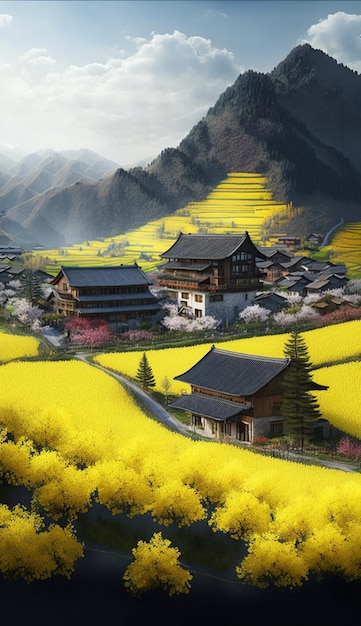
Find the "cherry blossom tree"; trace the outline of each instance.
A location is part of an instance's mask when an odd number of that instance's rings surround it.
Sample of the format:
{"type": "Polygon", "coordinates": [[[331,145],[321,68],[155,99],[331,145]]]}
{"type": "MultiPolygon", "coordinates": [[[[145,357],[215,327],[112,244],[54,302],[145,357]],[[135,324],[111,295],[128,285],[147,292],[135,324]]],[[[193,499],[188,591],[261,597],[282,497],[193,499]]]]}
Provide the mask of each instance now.
{"type": "Polygon", "coordinates": [[[206,330],[214,330],[219,327],[220,321],[210,316],[204,316],[197,318],[188,318],[178,314],[178,306],[175,304],[166,303],[162,308],[168,313],[161,321],[162,325],[166,327],[169,330],[175,331],[192,332],[206,330]]]}
{"type": "Polygon", "coordinates": [[[245,323],[258,322],[265,322],[271,316],[271,311],[257,304],[248,306],[239,313],[239,319],[245,323]]]}
{"type": "Polygon", "coordinates": [[[13,297],[7,300],[6,306],[6,310],[23,324],[34,332],[38,332],[41,326],[40,319],[43,312],[41,308],[37,306],[33,306],[24,298],[13,297]]]}
{"type": "Polygon", "coordinates": [[[111,334],[111,330],[108,324],[103,320],[98,319],[92,320],[78,317],[80,318],[73,318],[65,323],[65,329],[70,335],[70,339],[73,344],[93,346],[105,344],[110,340],[111,334]]]}
{"type": "Polygon", "coordinates": [[[0,282],[0,306],[4,306],[7,301],[11,298],[15,297],[18,290],[20,286],[20,281],[18,280],[11,280],[13,281],[9,281],[5,286],[5,284],[0,282]]]}

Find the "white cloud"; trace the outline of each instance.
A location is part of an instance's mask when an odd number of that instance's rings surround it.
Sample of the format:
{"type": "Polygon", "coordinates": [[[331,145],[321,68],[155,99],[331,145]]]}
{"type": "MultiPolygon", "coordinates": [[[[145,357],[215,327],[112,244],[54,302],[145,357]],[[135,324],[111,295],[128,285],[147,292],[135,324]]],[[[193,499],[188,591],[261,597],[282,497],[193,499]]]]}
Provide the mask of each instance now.
{"type": "Polygon", "coordinates": [[[325,19],[321,20],[316,24],[311,26],[307,32],[307,42],[315,48],[323,51],[334,58],[339,62],[361,73],[361,15],[349,14],[342,12],[337,13],[328,15],[325,19]]]}
{"type": "Polygon", "coordinates": [[[13,17],[11,15],[5,14],[0,14],[0,28],[9,26],[13,21],[13,17]]]}
{"type": "Polygon", "coordinates": [[[152,33],[149,39],[134,39],[135,51],[126,58],[124,52],[104,63],[94,63],[81,66],[71,65],[61,71],[46,66],[55,62],[44,48],[34,48],[22,56],[22,65],[15,74],[6,67],[0,68],[0,77],[2,84],[2,97],[0,101],[0,115],[9,131],[9,136],[2,136],[3,141],[17,144],[28,150],[51,147],[55,149],[87,147],[113,159],[123,165],[151,156],[156,156],[164,147],[175,147],[214,103],[227,86],[234,82],[241,70],[237,65],[231,52],[214,48],[210,40],[197,36],[189,37],[175,30],[172,35],[152,33]],[[15,129],[18,136],[14,140],[15,129]]]}
{"type": "Polygon", "coordinates": [[[46,49],[42,48],[32,48],[20,57],[20,60],[31,65],[48,65],[55,64],[55,60],[49,56],[46,49]]]}

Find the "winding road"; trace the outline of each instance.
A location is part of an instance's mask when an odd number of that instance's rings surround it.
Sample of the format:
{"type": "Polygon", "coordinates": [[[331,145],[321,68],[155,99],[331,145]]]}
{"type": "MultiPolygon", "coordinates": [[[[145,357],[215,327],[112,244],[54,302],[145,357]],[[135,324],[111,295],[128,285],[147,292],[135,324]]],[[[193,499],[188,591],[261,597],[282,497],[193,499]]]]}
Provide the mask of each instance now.
{"type": "Polygon", "coordinates": [[[188,426],[180,422],[159,403],[155,400],[146,392],[141,388],[126,378],[118,374],[113,371],[88,360],[87,355],[80,352],[75,354],[75,357],[111,375],[124,385],[130,388],[149,409],[156,418],[169,429],[184,435],[191,436],[192,432],[188,426]]]}
{"type": "MultiPolygon", "coordinates": [[[[141,388],[126,378],[118,374],[113,371],[88,360],[86,353],[75,353],[75,357],[111,375],[124,385],[129,387],[158,420],[166,427],[173,431],[189,437],[194,437],[194,433],[190,430],[189,426],[182,424],[160,404],[141,388]]],[[[350,463],[338,461],[314,459],[314,464],[331,469],[336,469],[348,472],[356,472],[355,466],[350,463]]],[[[304,463],[309,463],[311,458],[290,452],[288,454],[288,460],[304,463]]]]}

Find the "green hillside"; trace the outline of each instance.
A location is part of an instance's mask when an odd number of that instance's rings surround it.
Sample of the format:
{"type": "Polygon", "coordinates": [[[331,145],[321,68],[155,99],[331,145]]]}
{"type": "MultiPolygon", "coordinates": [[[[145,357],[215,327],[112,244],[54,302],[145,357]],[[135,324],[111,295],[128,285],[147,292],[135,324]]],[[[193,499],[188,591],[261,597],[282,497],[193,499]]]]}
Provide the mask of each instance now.
{"type": "Polygon", "coordinates": [[[286,217],[291,209],[289,205],[275,201],[264,177],[255,173],[241,173],[230,173],[202,202],[188,204],[171,215],[148,223],[141,227],[118,236],[99,240],[86,241],[77,245],[51,250],[41,250],[32,252],[33,266],[39,266],[55,276],[61,265],[112,265],[137,263],[146,272],[154,271],[161,262],[160,255],[169,248],[180,232],[217,234],[224,233],[243,233],[248,230],[254,243],[266,245],[272,241],[265,239],[264,226],[267,221],[278,224],[282,229],[282,216],[286,217]]]}

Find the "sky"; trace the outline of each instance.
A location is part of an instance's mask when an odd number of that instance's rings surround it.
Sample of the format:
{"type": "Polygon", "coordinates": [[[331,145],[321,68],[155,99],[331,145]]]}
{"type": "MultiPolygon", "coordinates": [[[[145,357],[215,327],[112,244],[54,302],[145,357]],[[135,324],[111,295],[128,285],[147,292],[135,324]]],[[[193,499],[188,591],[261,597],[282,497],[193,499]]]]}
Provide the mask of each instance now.
{"type": "Polygon", "coordinates": [[[271,71],[298,45],[307,43],[361,74],[361,1],[295,0],[131,0],[0,1],[0,152],[4,145],[29,153],[44,150],[89,149],[123,167],[146,165],[165,148],[176,147],[240,74],[250,70],[266,73],[271,71]]]}

